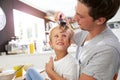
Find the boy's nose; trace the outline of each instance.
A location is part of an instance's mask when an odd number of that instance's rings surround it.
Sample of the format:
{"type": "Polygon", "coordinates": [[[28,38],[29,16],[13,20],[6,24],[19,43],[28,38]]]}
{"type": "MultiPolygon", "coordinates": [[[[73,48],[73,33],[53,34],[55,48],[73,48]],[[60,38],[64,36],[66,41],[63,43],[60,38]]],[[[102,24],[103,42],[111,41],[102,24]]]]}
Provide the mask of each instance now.
{"type": "Polygon", "coordinates": [[[59,36],[58,39],[61,40],[62,40],[62,36],[59,36]]]}

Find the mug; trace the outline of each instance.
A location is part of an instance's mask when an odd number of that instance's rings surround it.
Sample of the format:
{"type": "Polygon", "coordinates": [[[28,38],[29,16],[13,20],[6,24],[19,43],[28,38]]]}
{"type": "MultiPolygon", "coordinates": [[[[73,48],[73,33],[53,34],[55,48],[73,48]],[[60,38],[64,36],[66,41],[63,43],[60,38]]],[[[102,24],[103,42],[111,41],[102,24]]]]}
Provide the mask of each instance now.
{"type": "Polygon", "coordinates": [[[17,77],[21,77],[23,74],[23,67],[22,66],[24,65],[17,65],[12,68],[15,70],[15,76],[17,77]],[[22,68],[21,69],[21,67],[22,67],[22,68]]]}

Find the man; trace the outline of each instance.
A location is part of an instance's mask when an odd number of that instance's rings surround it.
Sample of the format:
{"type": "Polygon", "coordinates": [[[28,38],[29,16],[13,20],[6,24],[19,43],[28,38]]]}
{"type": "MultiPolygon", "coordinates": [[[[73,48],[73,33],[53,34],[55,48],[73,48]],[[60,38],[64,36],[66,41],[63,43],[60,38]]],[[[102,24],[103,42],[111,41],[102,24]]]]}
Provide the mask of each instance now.
{"type": "MultiPolygon", "coordinates": [[[[112,18],[116,13],[119,8],[120,4],[120,0],[78,0],[76,7],[76,12],[74,18],[75,21],[77,21],[80,27],[80,29],[73,32],[73,38],[74,42],[77,46],[76,58],[78,59],[80,66],[80,75],[79,80],[112,80],[116,79],[118,72],[120,64],[120,44],[118,39],[109,28],[106,24],[108,20],[112,18]]],[[[53,71],[51,71],[51,75],[49,71],[49,76],[54,80],[54,78],[57,77],[53,75],[57,74],[53,71]]],[[[55,20],[60,20],[58,19],[57,19],[55,20]]],[[[58,16],[57,18],[59,18],[58,16]]]]}

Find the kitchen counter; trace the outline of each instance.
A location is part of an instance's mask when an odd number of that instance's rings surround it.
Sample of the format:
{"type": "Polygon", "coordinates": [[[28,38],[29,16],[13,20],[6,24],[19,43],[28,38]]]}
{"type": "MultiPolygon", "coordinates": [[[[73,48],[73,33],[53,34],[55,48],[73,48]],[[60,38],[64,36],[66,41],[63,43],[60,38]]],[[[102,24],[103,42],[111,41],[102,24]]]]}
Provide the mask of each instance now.
{"type": "Polygon", "coordinates": [[[55,54],[53,53],[48,53],[42,54],[44,53],[40,54],[24,54],[10,55],[6,55],[0,56],[0,67],[3,67],[5,69],[13,69],[13,66],[18,65],[30,64],[34,65],[34,67],[42,69],[42,67],[43,69],[46,62],[52,54],[53,55],[55,54]]]}
{"type": "MultiPolygon", "coordinates": [[[[41,70],[42,69],[45,67],[45,63],[48,61],[50,56],[54,56],[54,51],[44,51],[40,53],[30,54],[22,54],[10,55],[6,55],[0,56],[0,67],[2,67],[6,70],[7,69],[13,69],[13,66],[18,65],[31,64],[35,67],[41,70]]],[[[74,55],[75,51],[75,50],[70,48],[69,50],[71,50],[69,52],[74,55]]]]}
{"type": "MultiPolygon", "coordinates": [[[[45,51],[41,53],[29,54],[20,54],[8,55],[4,55],[0,56],[0,67],[4,68],[4,70],[13,70],[13,68],[15,65],[19,65],[32,64],[33,66],[34,67],[40,71],[44,70],[45,65],[48,60],[49,60],[50,56],[54,56],[54,54],[55,56],[54,51],[45,51]]],[[[71,55],[72,53],[73,57],[75,52],[74,51],[69,51],[71,55]]],[[[24,80],[20,77],[19,77],[14,80],[24,80]]]]}

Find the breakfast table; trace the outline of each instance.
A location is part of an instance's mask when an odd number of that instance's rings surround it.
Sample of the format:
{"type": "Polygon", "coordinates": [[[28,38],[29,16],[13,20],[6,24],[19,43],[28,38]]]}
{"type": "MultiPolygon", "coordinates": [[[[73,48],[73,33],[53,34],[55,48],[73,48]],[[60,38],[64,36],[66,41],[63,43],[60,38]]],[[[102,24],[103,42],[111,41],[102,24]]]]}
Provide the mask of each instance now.
{"type": "Polygon", "coordinates": [[[18,77],[13,80],[25,80],[25,77],[18,77]]]}

